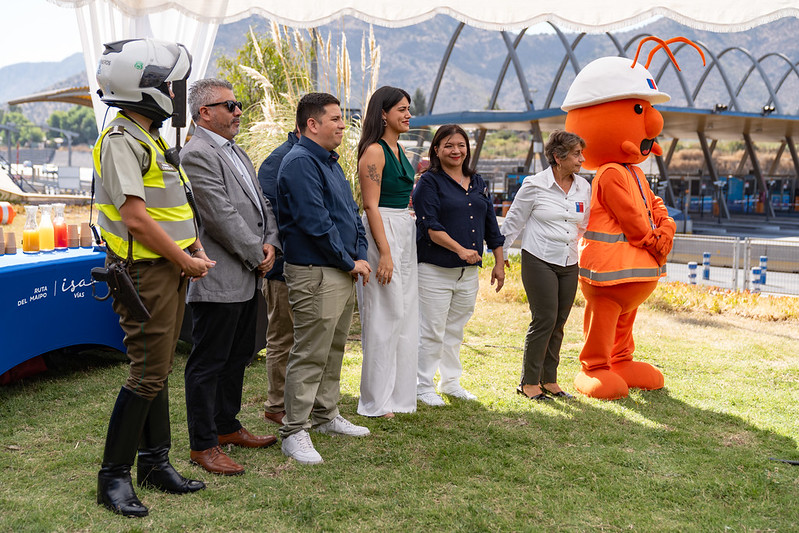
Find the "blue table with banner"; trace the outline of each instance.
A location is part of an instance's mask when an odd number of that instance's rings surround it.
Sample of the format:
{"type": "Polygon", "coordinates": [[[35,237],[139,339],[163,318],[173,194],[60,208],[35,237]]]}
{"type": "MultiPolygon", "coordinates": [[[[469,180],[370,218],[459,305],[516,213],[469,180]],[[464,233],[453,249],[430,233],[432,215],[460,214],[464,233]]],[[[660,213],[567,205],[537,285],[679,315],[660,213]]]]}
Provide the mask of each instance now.
{"type": "MultiPolygon", "coordinates": [[[[124,351],[123,339],[124,335],[111,304],[112,298],[100,302],[92,296],[91,268],[104,265],[106,252],[89,248],[81,248],[58,252],[31,254],[17,254],[0,256],[0,344],[0,374],[23,362],[50,351],[75,345],[100,345],[124,351]]],[[[107,285],[101,282],[96,289],[99,296],[107,294],[107,285]]]]}

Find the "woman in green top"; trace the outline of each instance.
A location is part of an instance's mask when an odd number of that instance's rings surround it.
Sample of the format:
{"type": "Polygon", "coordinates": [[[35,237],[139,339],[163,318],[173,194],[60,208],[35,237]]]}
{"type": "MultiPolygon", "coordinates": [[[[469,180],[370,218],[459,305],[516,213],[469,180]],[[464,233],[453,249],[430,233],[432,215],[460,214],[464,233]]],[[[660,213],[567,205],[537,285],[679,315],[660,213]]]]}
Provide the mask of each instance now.
{"type": "Polygon", "coordinates": [[[358,148],[358,170],[364,208],[363,220],[369,245],[368,260],[377,281],[357,288],[362,330],[363,361],[358,414],[374,417],[393,417],[395,412],[414,412],[416,408],[416,381],[418,342],[418,299],[415,222],[408,207],[414,183],[414,171],[398,141],[400,134],[409,131],[410,97],[403,89],[385,86],[375,91],[369,101],[363,122],[362,133],[358,148]]]}

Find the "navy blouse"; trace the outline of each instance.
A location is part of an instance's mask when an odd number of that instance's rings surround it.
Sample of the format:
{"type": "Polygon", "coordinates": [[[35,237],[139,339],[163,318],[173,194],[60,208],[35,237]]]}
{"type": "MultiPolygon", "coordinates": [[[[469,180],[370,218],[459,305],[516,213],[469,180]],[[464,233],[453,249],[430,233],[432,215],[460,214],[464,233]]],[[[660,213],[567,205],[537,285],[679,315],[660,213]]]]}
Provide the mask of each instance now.
{"type": "MultiPolygon", "coordinates": [[[[471,177],[468,190],[464,190],[460,185],[443,171],[435,172],[428,171],[422,175],[414,190],[412,197],[416,217],[417,231],[417,257],[419,262],[450,268],[471,266],[455,253],[433,242],[428,235],[428,230],[443,231],[465,248],[476,250],[482,256],[484,239],[489,249],[493,250],[503,245],[505,240],[498,227],[492,200],[485,182],[478,173],[471,177]]],[[[478,262],[476,266],[482,266],[482,262],[478,262]]]]}

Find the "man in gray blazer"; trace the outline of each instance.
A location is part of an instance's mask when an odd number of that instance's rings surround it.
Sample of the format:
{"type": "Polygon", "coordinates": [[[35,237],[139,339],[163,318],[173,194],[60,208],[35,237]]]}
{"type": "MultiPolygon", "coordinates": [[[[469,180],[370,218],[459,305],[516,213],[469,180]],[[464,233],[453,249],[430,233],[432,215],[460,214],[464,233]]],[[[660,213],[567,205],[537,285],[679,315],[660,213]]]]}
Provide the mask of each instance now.
{"type": "Polygon", "coordinates": [[[255,350],[257,305],[263,276],[273,266],[279,244],[277,226],[270,203],[264,199],[251,160],[232,140],[239,130],[241,103],[236,101],[230,82],[218,79],[204,79],[193,84],[188,95],[190,113],[198,128],[181,153],[182,164],[192,184],[200,219],[200,235],[208,257],[216,261],[213,274],[190,283],[188,299],[193,318],[193,348],[185,367],[185,384],[191,461],[216,474],[229,475],[242,474],[245,470],[222,451],[221,445],[231,444],[251,448],[266,447],[277,442],[274,436],[255,436],[245,429],[237,419],[241,406],[243,380],[245,369],[255,350]]]}

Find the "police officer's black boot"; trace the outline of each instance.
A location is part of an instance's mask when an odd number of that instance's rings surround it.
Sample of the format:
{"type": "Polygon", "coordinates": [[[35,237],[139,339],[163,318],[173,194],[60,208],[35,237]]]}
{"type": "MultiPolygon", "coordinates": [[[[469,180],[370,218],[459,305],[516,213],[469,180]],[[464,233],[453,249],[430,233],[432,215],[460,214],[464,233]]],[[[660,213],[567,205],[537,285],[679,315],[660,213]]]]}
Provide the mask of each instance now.
{"type": "Polygon", "coordinates": [[[148,510],[137,497],[132,484],[130,471],[135,458],[142,430],[151,402],[123,387],[117,398],[109,423],[102,466],[98,476],[97,502],[114,512],[126,516],[143,517],[148,515],[148,510]]]}
{"type": "Polygon", "coordinates": [[[168,385],[166,382],[163,388],[152,401],[149,412],[144,425],[138,451],[137,476],[138,485],[154,488],[169,493],[185,493],[194,492],[205,488],[205,484],[201,481],[187,479],[180,475],[170,463],[168,456],[171,445],[171,435],[169,414],[168,385]]]}

